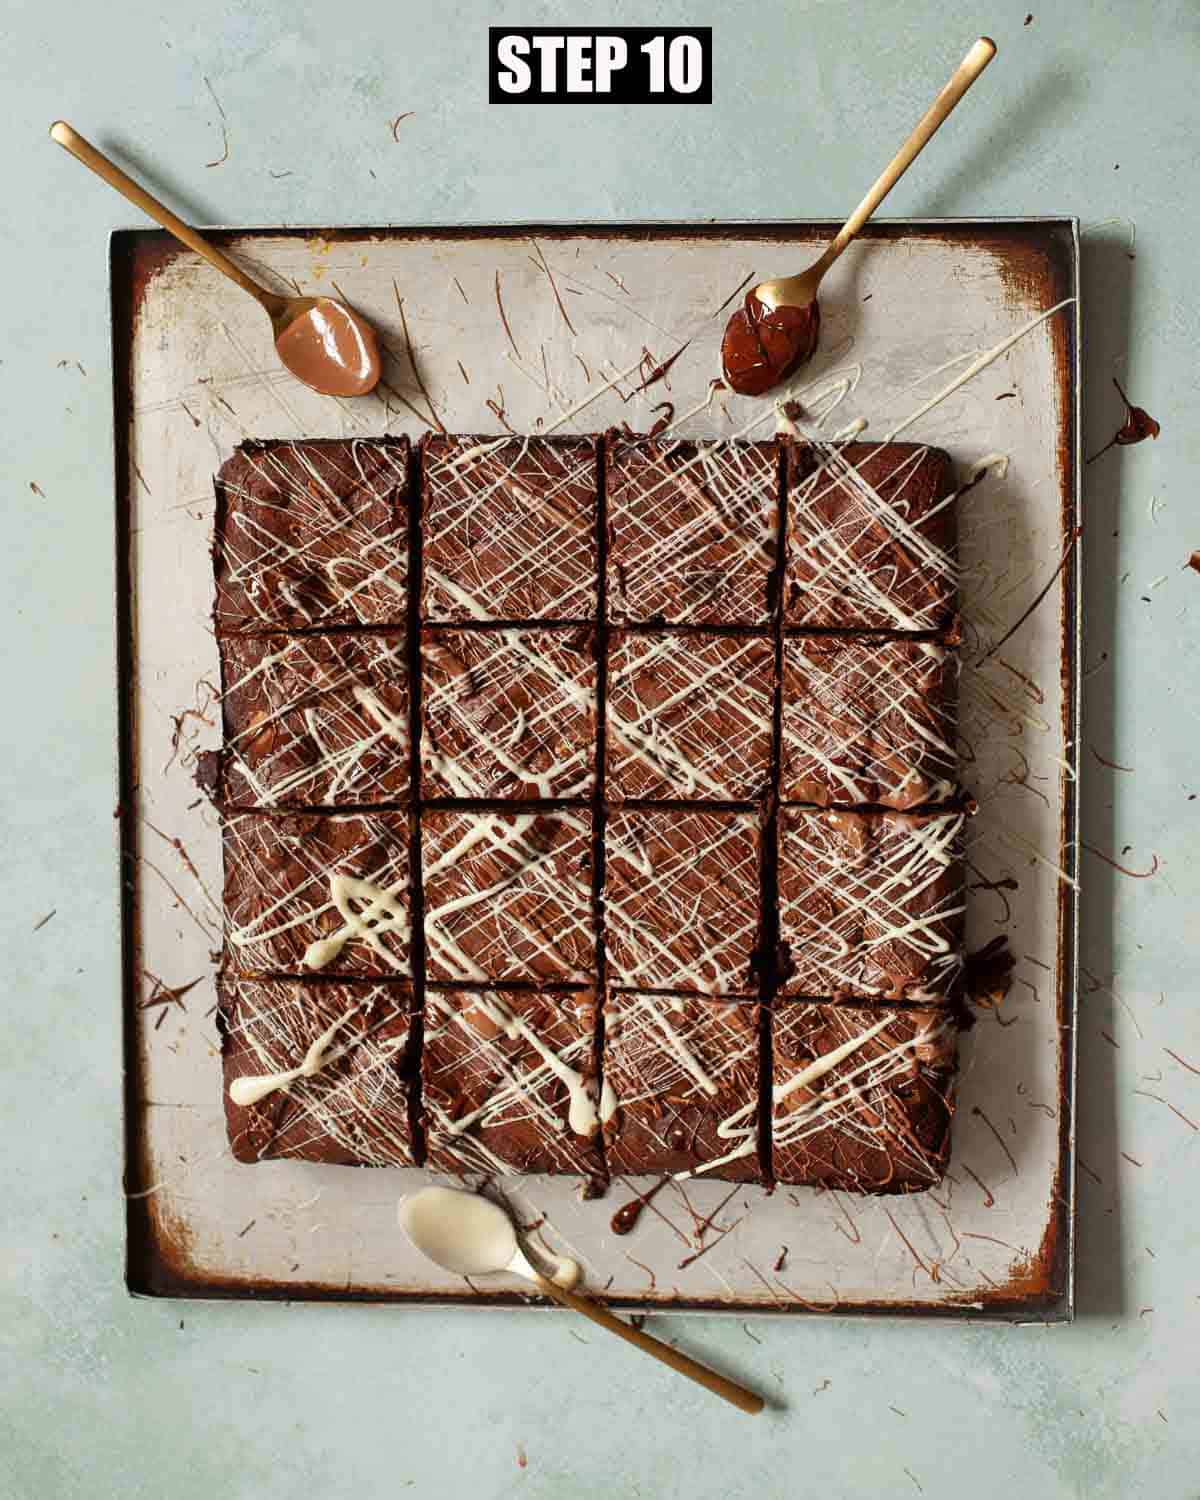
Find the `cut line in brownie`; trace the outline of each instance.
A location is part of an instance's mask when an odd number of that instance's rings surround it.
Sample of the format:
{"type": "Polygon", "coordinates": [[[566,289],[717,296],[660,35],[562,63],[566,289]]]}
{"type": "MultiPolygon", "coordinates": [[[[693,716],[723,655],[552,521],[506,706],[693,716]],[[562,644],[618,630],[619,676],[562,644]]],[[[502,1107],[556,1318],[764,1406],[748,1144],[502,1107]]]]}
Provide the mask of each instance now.
{"type": "Polygon", "coordinates": [[[411,989],[406,985],[348,981],[336,983],[222,977],[217,981],[227,1130],[234,1157],[244,1162],[289,1158],[342,1165],[405,1166],[414,1162],[409,1119],[411,989]]]}
{"type": "Polygon", "coordinates": [[[780,811],[778,873],[780,937],[790,956],[784,991],[814,996],[875,998],[932,1002],[953,998],[962,972],[964,889],[962,854],[963,813],[809,811],[787,806],[780,811]]]}
{"type": "Polygon", "coordinates": [[[779,508],[779,447],[773,442],[757,443],[729,440],[712,443],[660,440],[625,441],[613,436],[607,440],[608,611],[611,622],[722,624],[762,626],[771,622],[779,508]]]}
{"type": "Polygon", "coordinates": [[[761,827],[756,814],[713,810],[615,808],[607,817],[604,904],[608,975],[614,985],[636,989],[692,990],[703,994],[732,994],[757,987],[752,969],[760,928],[761,827]]]}
{"type": "Polygon", "coordinates": [[[573,438],[432,436],[423,440],[423,618],[436,621],[595,620],[597,612],[598,567],[596,545],[598,494],[597,444],[595,438],[573,438]]]}
{"type": "Polygon", "coordinates": [[[449,1172],[564,1173],[599,1176],[603,1169],[599,1141],[594,998],[590,991],[552,994],[504,989],[461,990],[431,986],[426,993],[422,1070],[422,1110],[429,1166],[449,1172]]]}
{"type": "Polygon", "coordinates": [[[949,1157],[956,1063],[956,1027],[946,1011],[783,1002],[772,1012],[772,1152],[774,1180],[780,1184],[815,1185],[872,1194],[922,1191],[942,1181],[949,1157]]]}
{"type": "Polygon", "coordinates": [[[761,1177],[757,1145],[760,1059],[760,1006],[753,1000],[624,992],[610,994],[604,1006],[603,1101],[601,1110],[607,1164],[611,1173],[697,1173],[730,1181],[758,1181],[761,1177]]]}
{"type": "Polygon", "coordinates": [[[409,822],[405,814],[380,812],[336,814],[243,812],[228,815],[223,822],[226,967],[243,974],[265,973],[388,976],[410,975],[411,907],[409,884],[409,822]]]}
{"type": "Polygon", "coordinates": [[[938,449],[903,443],[850,443],[814,449],[803,444],[788,445],[788,536],[783,613],[786,624],[814,628],[886,629],[904,632],[942,631],[950,627],[955,617],[958,578],[953,470],[948,454],[938,449]]]}
{"type": "Polygon", "coordinates": [[[227,801],[253,807],[384,803],[404,801],[410,790],[409,677],[404,635],[340,635],[289,635],[227,638],[221,642],[224,734],[221,787],[227,801]]]}
{"type": "Polygon", "coordinates": [[[422,687],[422,763],[424,796],[482,799],[582,798],[593,791],[596,750],[596,669],[594,632],[588,628],[568,627],[555,629],[425,630],[421,639],[422,687]]]}
{"type": "Polygon", "coordinates": [[[590,980],[596,972],[596,941],[592,907],[592,819],[589,810],[523,812],[427,810],[421,816],[427,973],[432,981],[538,980],[572,982],[590,980]]]}
{"type": "Polygon", "coordinates": [[[606,787],[608,798],[750,801],[765,795],[770,783],[775,646],[768,637],[706,633],[638,632],[616,631],[609,642],[606,787]]]}
{"type": "Polygon", "coordinates": [[[781,794],[785,800],[826,805],[876,804],[902,810],[924,803],[951,801],[956,789],[955,714],[958,656],[935,643],[873,637],[786,637],[783,648],[781,794]]]}
{"type": "Polygon", "coordinates": [[[245,442],[222,466],[215,480],[217,503],[214,557],[216,586],[215,621],[218,634],[321,628],[358,624],[403,626],[406,620],[409,531],[408,487],[409,446],[406,438],[245,442]]]}

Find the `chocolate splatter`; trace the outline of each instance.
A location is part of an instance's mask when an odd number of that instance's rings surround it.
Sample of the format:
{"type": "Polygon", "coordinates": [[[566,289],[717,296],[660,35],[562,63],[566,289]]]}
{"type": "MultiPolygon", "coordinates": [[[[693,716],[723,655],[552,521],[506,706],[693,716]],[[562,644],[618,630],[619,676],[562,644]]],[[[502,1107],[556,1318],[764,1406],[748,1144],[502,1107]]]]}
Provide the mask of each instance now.
{"type": "Polygon", "coordinates": [[[1192,552],[1188,560],[1186,566],[1199,573],[1200,573],[1200,549],[1192,552]]]}
{"type": "Polygon", "coordinates": [[[690,338],[672,355],[665,360],[654,366],[642,382],[634,388],[633,395],[641,392],[660,380],[664,380],[672,367],[691,344],[690,338]]]}
{"type": "Polygon", "coordinates": [[[30,480],[29,485],[31,492],[42,498],[46,498],[45,493],[36,482],[30,480]]]}
{"type": "Polygon", "coordinates": [[[1027,608],[1018,618],[1001,639],[988,650],[983,659],[985,661],[991,658],[1010,640],[1041,604],[1063,571],[1082,532],[1082,527],[1076,527],[1072,531],[1064,548],[1063,554],[1052,575],[1027,608]]]}
{"type": "Polygon", "coordinates": [[[1161,431],[1161,424],[1144,409],[1131,403],[1120,383],[1113,376],[1113,382],[1125,407],[1125,420],[1112,439],[1086,461],[1089,465],[1114,446],[1128,446],[1150,439],[1157,439],[1161,431]]]}
{"type": "Polygon", "coordinates": [[[1005,935],[999,935],[974,953],[967,955],[965,962],[965,984],[968,996],[977,1006],[997,1010],[1010,991],[1015,960],[1005,935]]]}
{"type": "Polygon", "coordinates": [[[631,1200],[616,1211],[612,1218],[610,1228],[615,1235],[624,1235],[632,1232],[645,1208],[670,1180],[669,1173],[645,1193],[631,1200]]]}

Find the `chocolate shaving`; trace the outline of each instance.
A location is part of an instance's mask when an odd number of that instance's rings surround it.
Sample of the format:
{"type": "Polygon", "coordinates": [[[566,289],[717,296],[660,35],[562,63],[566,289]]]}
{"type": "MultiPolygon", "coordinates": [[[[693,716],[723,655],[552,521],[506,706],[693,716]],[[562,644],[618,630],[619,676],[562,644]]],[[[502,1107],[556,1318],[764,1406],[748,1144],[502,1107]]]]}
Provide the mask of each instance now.
{"type": "Polygon", "coordinates": [[[1130,869],[1088,843],[1082,841],[1081,845],[1084,849],[1093,854],[1114,869],[1127,876],[1138,879],[1147,879],[1156,874],[1159,867],[1158,856],[1152,852],[1152,863],[1149,870],[1141,872],[1130,869]]]}
{"type": "Polygon", "coordinates": [[[398,115],[391,123],[390,127],[392,135],[394,141],[398,142],[398,126],[404,120],[413,116],[416,111],[409,111],[398,115]]]}
{"type": "Polygon", "coordinates": [[[1094,746],[1088,746],[1092,754],[1100,764],[1108,768],[1115,770],[1129,773],[1133,773],[1134,768],[1130,767],[1111,761],[1100,755],[1094,746]]]}
{"type": "Polygon", "coordinates": [[[1081,534],[1082,528],[1077,527],[1072,530],[1063,552],[1062,557],[1048,581],[1038,593],[1032,602],[1005,634],[983,657],[983,661],[990,659],[1010,640],[1041,604],[1064,569],[1081,534]]]}
{"type": "Polygon", "coordinates": [[[36,923],[33,929],[34,932],[39,931],[48,924],[51,919],[56,915],[56,909],[52,909],[36,923]]]}
{"type": "Polygon", "coordinates": [[[446,434],[446,430],[437,413],[420,371],[413,346],[404,309],[404,302],[399,292],[397,281],[393,277],[393,287],[400,317],[406,350],[415,381],[428,406],[432,422],[440,433],[446,434]]]}
{"type": "Polygon", "coordinates": [[[642,383],[634,388],[633,395],[645,390],[651,385],[665,378],[674,364],[690,345],[691,341],[689,338],[671,357],[653,367],[642,383]]]}
{"type": "Polygon", "coordinates": [[[494,284],[496,301],[501,321],[508,340],[518,360],[522,359],[519,349],[515,341],[502,301],[500,285],[500,272],[497,268],[494,284]]]}
{"type": "Polygon", "coordinates": [[[1191,553],[1186,566],[1199,573],[1200,573],[1200,549],[1191,553]]]}
{"type": "Polygon", "coordinates": [[[230,151],[227,127],[227,118],[224,110],[207,76],[202,75],[203,81],[220,115],[220,126],[223,143],[223,151],[220,157],[212,161],[205,163],[206,168],[218,167],[223,164],[229,159],[230,151]]]}
{"type": "Polygon", "coordinates": [[[561,297],[555,278],[537,241],[532,241],[537,255],[540,267],[545,273],[549,281],[557,306],[566,325],[572,334],[577,336],[577,331],[571,321],[561,297]]]}

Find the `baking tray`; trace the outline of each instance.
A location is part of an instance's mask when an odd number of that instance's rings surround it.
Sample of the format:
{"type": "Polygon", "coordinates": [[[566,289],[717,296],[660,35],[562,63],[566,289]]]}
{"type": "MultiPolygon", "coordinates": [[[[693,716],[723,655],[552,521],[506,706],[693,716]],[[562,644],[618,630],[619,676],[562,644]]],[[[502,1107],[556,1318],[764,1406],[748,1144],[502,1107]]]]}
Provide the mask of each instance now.
{"type": "MultiPolygon", "coordinates": [[[[681,436],[771,435],[773,408],[711,391],[725,311],[743,284],[808,263],[837,226],[820,222],[210,230],[219,243],[272,286],[341,291],[380,327],[387,345],[386,394],[349,403],[313,396],[275,364],[261,311],[196,257],[159,232],[117,231],[110,242],[115,391],[126,1127],[127,1285],[136,1294],[179,1297],[236,1296],[529,1306],[513,1282],[478,1293],[417,1257],[394,1228],[396,1199],[428,1175],[412,1169],[349,1169],[294,1162],[238,1165],[225,1147],[214,981],[220,938],[220,842],[216,816],[192,780],[197,753],[219,742],[217,651],[211,628],[212,471],[243,438],[422,433],[431,416],[458,432],[646,430],[669,400],[681,436]],[[649,371],[687,345],[665,378],[636,393],[649,371]]],[[[620,1181],[604,1200],[582,1201],[574,1179],[509,1178],[502,1191],[546,1244],[581,1260],[589,1287],[629,1310],[922,1315],[1058,1322],[1073,1316],[1078,753],[1080,662],[1078,225],[1071,219],[875,222],[824,283],[822,351],[794,383],[808,419],[830,436],[865,421],[868,439],[893,433],[947,447],[963,475],[984,474],[960,504],[966,629],[962,714],[966,782],[980,804],[969,834],[968,946],[1007,933],[1018,961],[1012,995],[965,1036],[951,1176],[937,1192],[880,1199],[699,1181],[665,1188],[628,1238],[611,1233],[611,1215],[650,1182],[620,1181]]]]}

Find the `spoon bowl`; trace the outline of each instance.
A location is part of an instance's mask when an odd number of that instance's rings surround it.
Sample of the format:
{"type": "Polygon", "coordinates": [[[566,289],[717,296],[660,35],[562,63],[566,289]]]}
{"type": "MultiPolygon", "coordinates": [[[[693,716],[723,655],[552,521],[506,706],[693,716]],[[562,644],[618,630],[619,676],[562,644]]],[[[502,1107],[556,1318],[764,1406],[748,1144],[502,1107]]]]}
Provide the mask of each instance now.
{"type": "Polygon", "coordinates": [[[263,288],[230,259],[133,180],[63,120],[51,125],[50,136],[73,156],[258,301],[271,318],[276,349],[283,364],[297,378],[321,394],[346,397],[369,393],[380,380],[381,362],[377,338],[369,322],[338,298],[282,295],[263,288]]]}

